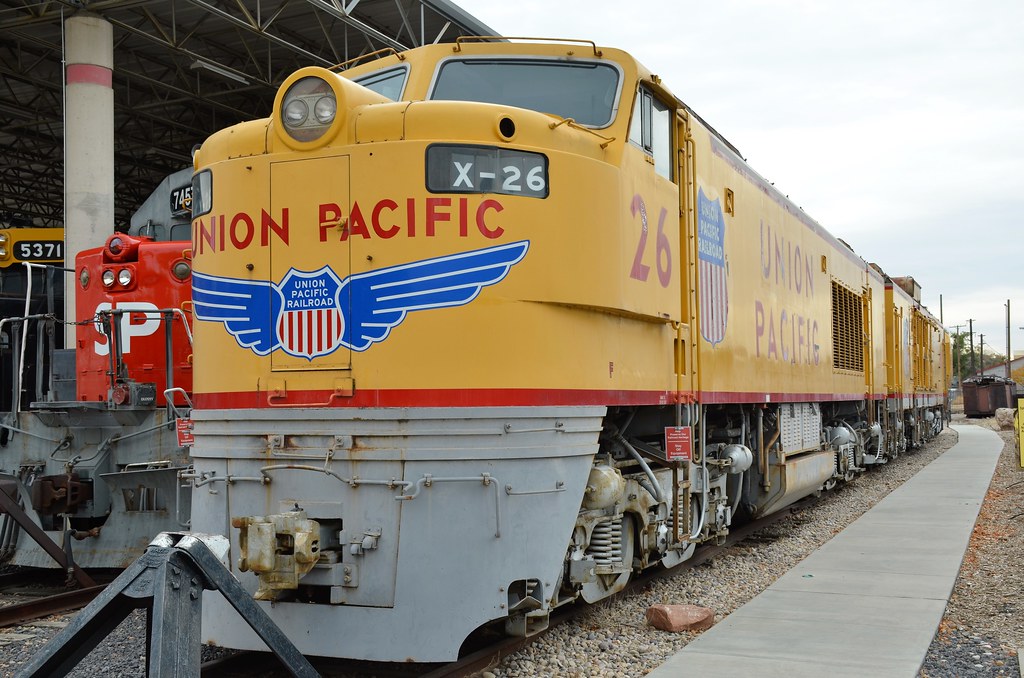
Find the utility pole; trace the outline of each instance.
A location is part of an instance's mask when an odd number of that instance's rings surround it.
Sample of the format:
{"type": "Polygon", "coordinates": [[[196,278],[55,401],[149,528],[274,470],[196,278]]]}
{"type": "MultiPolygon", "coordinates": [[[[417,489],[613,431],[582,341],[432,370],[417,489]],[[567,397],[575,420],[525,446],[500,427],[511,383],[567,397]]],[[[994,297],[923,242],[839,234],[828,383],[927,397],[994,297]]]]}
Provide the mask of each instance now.
{"type": "Polygon", "coordinates": [[[969,319],[968,323],[970,335],[969,337],[970,341],[970,370],[972,375],[976,374],[975,363],[975,359],[973,339],[973,319],[969,319]]]}
{"type": "Polygon", "coordinates": [[[1006,303],[1006,362],[1005,375],[1007,379],[1011,379],[1011,353],[1010,314],[1010,300],[1008,299],[1006,303]]]}
{"type": "Polygon", "coordinates": [[[977,374],[984,372],[984,334],[980,332],[979,358],[980,369],[977,374]]]}

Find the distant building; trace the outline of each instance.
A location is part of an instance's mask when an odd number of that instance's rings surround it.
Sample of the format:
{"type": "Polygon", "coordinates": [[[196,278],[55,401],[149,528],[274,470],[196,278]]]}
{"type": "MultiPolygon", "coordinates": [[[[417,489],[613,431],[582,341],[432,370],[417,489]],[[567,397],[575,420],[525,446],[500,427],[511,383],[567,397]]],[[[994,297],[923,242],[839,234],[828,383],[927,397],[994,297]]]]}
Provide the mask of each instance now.
{"type": "MultiPolygon", "coordinates": [[[[1024,387],[1024,357],[1015,357],[1010,364],[1010,377],[1017,383],[1019,387],[1024,387]]],[[[1006,377],[1006,363],[1004,362],[988,368],[982,371],[981,375],[1006,377]]]]}

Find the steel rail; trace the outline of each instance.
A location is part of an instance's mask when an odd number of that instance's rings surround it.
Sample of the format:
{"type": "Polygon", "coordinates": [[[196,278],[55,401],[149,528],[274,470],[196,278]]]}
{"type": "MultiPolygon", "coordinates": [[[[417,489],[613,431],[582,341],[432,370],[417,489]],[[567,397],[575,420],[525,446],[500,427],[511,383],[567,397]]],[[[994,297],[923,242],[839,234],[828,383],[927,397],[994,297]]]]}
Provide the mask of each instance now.
{"type": "Polygon", "coordinates": [[[0,629],[15,626],[37,619],[52,615],[78,610],[84,607],[105,589],[106,585],[93,586],[43,597],[21,603],[17,603],[0,608],[0,629]]]}

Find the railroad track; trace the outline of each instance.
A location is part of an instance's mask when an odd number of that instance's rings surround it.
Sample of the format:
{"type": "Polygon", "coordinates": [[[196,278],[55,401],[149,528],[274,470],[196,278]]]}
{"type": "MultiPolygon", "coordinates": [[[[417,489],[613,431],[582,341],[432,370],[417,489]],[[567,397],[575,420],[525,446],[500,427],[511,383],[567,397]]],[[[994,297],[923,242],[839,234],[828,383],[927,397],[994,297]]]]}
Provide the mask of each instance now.
{"type": "Polygon", "coordinates": [[[10,602],[0,608],[0,629],[19,625],[51,615],[71,612],[83,608],[100,593],[115,575],[110,573],[103,573],[98,576],[99,585],[82,588],[70,588],[66,585],[64,573],[59,570],[28,568],[12,568],[0,573],[0,591],[10,602]]]}

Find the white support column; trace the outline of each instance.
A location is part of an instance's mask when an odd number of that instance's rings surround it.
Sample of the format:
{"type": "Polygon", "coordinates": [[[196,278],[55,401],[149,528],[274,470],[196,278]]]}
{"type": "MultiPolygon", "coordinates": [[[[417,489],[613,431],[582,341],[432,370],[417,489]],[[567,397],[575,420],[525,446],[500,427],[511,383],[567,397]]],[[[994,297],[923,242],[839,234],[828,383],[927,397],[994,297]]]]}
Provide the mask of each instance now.
{"type": "MultiPolygon", "coordinates": [[[[98,17],[82,13],[65,21],[65,152],[64,175],[65,199],[65,266],[74,269],[75,256],[82,250],[100,246],[114,230],[114,159],[112,74],[113,66],[113,25],[98,17]]],[[[70,320],[79,319],[75,309],[78,275],[66,275],[65,318],[70,320]]],[[[66,347],[74,347],[75,326],[66,326],[66,347]]]]}

